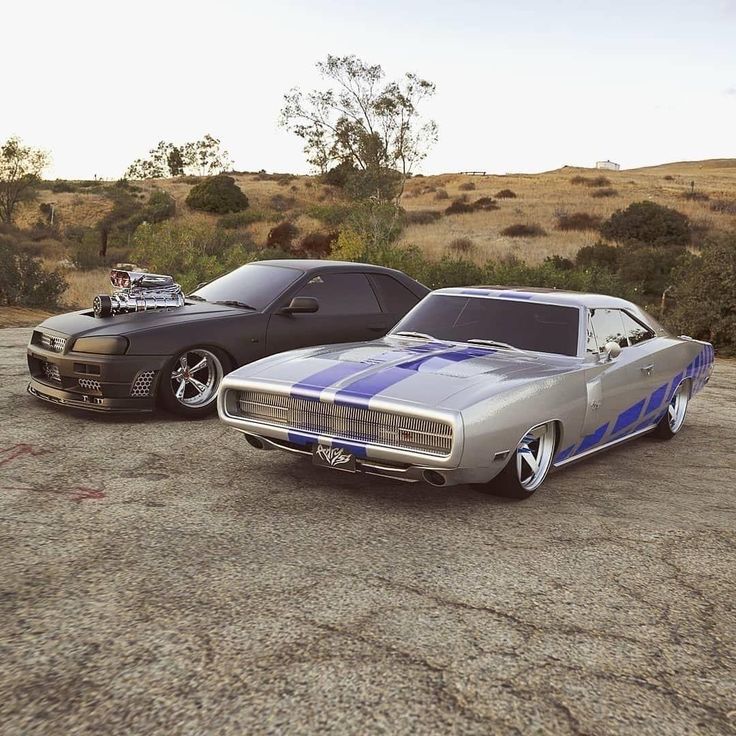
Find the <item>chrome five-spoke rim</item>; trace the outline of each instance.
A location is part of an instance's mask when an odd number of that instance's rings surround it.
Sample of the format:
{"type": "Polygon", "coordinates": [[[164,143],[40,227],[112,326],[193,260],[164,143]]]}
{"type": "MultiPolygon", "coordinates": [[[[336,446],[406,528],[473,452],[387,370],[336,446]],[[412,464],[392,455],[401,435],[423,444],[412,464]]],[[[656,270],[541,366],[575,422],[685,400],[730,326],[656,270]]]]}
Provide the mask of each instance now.
{"type": "Polygon", "coordinates": [[[183,405],[191,407],[203,406],[211,402],[216,396],[217,389],[223,376],[223,370],[220,360],[209,350],[198,348],[183,353],[174,364],[171,374],[171,382],[172,390],[177,401],[183,405]]]}
{"type": "Polygon", "coordinates": [[[684,421],[689,396],[688,391],[688,387],[686,383],[681,383],[671,400],[667,410],[668,414],[668,421],[670,429],[673,434],[678,432],[684,421]]]}
{"type": "Polygon", "coordinates": [[[553,457],[555,442],[555,430],[553,424],[545,424],[530,430],[519,443],[516,453],[516,466],[519,482],[526,491],[533,491],[542,483],[548,471],[553,457]]]}

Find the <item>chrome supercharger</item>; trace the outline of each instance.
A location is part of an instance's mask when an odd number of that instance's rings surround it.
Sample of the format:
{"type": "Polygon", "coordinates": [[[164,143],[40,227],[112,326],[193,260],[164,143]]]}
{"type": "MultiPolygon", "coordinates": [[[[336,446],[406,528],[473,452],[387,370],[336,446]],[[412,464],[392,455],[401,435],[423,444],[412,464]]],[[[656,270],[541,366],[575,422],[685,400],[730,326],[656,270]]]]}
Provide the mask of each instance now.
{"type": "Polygon", "coordinates": [[[97,295],[93,301],[93,310],[96,317],[107,317],[116,314],[168,308],[184,307],[185,301],[181,286],[175,282],[172,276],[114,269],[110,272],[110,281],[113,287],[112,295],[97,295]]]}

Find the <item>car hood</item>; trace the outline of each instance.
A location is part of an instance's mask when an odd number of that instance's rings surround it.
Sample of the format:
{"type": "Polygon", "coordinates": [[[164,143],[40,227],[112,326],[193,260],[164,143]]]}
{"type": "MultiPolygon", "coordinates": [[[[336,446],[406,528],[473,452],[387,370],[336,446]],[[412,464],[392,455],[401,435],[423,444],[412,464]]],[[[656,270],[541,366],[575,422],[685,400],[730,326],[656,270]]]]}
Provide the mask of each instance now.
{"type": "Polygon", "coordinates": [[[239,379],[286,388],[292,396],[318,399],[362,406],[376,406],[383,401],[421,404],[435,407],[458,408],[464,402],[450,401],[451,397],[463,394],[472,395],[471,403],[498,393],[531,381],[547,378],[578,369],[581,362],[575,358],[488,348],[461,343],[439,342],[415,342],[388,337],[374,342],[322,347],[308,351],[297,351],[265,359],[239,369],[228,377],[236,385],[239,379]]]}
{"type": "Polygon", "coordinates": [[[257,312],[250,313],[243,309],[203,302],[192,302],[176,308],[158,309],[132,313],[124,313],[102,318],[95,316],[92,310],[82,310],[54,316],[41,323],[36,329],[51,331],[74,337],[98,335],[125,335],[169,325],[176,321],[184,323],[231,315],[246,316],[257,312]]]}

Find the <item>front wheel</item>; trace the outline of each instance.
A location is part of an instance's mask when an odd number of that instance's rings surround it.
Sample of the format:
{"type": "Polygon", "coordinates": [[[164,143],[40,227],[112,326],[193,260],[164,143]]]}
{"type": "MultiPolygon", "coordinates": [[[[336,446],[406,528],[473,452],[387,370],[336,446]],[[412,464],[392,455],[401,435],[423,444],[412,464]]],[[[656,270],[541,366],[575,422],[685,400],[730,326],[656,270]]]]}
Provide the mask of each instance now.
{"type": "Polygon", "coordinates": [[[159,396],[161,404],[168,410],[181,416],[189,418],[197,418],[207,416],[215,410],[216,405],[217,391],[225,373],[223,366],[227,361],[225,357],[213,349],[196,347],[175,355],[163,370],[159,386],[159,396]]]}
{"type": "Polygon", "coordinates": [[[674,437],[679,431],[683,425],[690,397],[690,388],[687,381],[683,381],[678,387],[671,399],[668,405],[667,410],[656,426],[653,435],[659,438],[668,440],[674,437]]]}
{"type": "Polygon", "coordinates": [[[520,499],[528,498],[542,485],[552,465],[557,439],[557,426],[553,421],[531,429],[520,441],[504,469],[487,486],[487,492],[497,495],[520,499]]]}

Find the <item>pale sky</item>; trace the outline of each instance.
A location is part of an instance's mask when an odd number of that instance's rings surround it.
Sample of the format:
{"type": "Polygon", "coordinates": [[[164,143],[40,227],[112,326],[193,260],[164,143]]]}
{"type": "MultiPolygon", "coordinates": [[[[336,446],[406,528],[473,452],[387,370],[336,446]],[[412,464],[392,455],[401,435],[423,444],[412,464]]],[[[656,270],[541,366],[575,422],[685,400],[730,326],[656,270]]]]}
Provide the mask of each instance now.
{"type": "Polygon", "coordinates": [[[383,66],[389,78],[411,70],[436,83],[438,92],[426,109],[439,125],[439,141],[419,170],[428,173],[480,169],[495,173],[543,171],[565,165],[593,165],[597,159],[612,159],[626,168],[679,160],[736,157],[736,0],[552,0],[427,0],[355,2],[348,0],[206,0],[121,0],[0,0],[0,66],[4,71],[0,103],[0,141],[16,133],[27,143],[51,150],[53,165],[46,175],[51,178],[118,178],[133,159],[143,156],[162,139],[181,142],[210,133],[222,139],[240,170],[307,172],[300,140],[276,125],[283,94],[293,86],[309,88],[319,82],[313,64],[328,54],[352,54],[383,66]]]}

